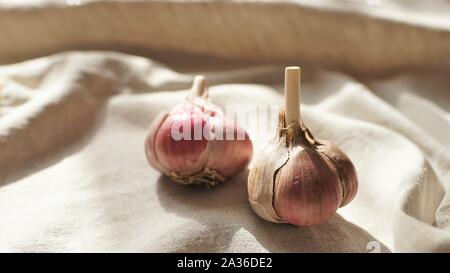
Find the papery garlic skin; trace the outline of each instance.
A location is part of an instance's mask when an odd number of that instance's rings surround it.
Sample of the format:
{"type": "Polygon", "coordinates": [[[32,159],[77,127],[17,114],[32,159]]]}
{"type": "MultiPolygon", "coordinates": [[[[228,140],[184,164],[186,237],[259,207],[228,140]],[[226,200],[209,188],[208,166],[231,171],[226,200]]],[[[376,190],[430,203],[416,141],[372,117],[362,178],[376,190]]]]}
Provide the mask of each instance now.
{"type": "Polygon", "coordinates": [[[187,185],[192,184],[213,187],[242,171],[249,163],[253,151],[252,144],[247,133],[237,124],[233,121],[228,119],[220,108],[214,105],[206,98],[194,96],[190,96],[182,103],[174,107],[170,112],[162,114],[152,124],[146,142],[146,152],[148,160],[152,166],[171,178],[174,182],[187,185]],[[226,139],[227,133],[232,136],[237,136],[231,139],[226,139]],[[236,139],[239,133],[244,139],[236,139]]]}

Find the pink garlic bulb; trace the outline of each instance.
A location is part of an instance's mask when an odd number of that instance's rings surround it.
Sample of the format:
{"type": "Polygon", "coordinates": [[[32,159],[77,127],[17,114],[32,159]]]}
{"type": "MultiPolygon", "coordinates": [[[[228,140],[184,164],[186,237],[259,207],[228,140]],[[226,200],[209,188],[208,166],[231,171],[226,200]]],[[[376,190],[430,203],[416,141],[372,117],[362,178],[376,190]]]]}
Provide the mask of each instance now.
{"type": "Polygon", "coordinates": [[[248,134],[235,121],[228,119],[220,108],[210,102],[206,88],[206,79],[202,76],[196,76],[191,90],[191,94],[181,103],[168,112],[162,113],[152,122],[148,136],[145,142],[145,150],[149,163],[154,167],[177,183],[185,185],[197,185],[212,187],[241,172],[248,164],[252,156],[253,149],[248,134]]]}
{"type": "Polygon", "coordinates": [[[313,136],[301,118],[300,107],[300,79],[301,71],[299,67],[287,67],[285,71],[285,109],[280,113],[278,127],[275,138],[261,152],[255,159],[248,177],[248,198],[251,207],[257,215],[266,220],[277,223],[288,223],[298,226],[307,226],[316,225],[326,221],[335,214],[338,208],[344,206],[354,199],[358,188],[358,182],[356,170],[351,160],[340,148],[328,141],[317,139],[313,136]]]}

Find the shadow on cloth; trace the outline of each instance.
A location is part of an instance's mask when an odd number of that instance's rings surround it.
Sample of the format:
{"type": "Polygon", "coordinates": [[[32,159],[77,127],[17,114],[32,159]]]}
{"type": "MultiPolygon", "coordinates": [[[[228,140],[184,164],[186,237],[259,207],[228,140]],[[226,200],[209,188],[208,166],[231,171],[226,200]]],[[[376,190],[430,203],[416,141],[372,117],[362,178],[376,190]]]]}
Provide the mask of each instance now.
{"type": "Polygon", "coordinates": [[[329,221],[318,226],[310,227],[297,227],[285,224],[276,224],[265,221],[256,216],[249,206],[247,200],[246,180],[248,173],[248,169],[236,177],[213,189],[207,189],[177,185],[164,176],[160,177],[157,183],[157,194],[162,207],[167,211],[175,214],[181,217],[193,219],[206,227],[195,234],[191,235],[195,239],[185,244],[181,243],[181,249],[175,250],[181,252],[242,251],[242,246],[233,249],[232,243],[239,244],[246,244],[246,241],[256,240],[260,243],[261,249],[252,249],[246,251],[293,252],[368,252],[373,250],[370,246],[376,244],[381,252],[390,252],[388,248],[366,231],[353,223],[347,221],[337,213],[329,221]]]}
{"type": "MultiPolygon", "coordinates": [[[[106,109],[103,104],[100,104],[95,114],[89,113],[87,114],[92,114],[91,118],[84,123],[84,128],[79,130],[72,130],[73,134],[66,138],[64,138],[64,143],[55,143],[52,151],[47,153],[39,154],[39,156],[35,156],[35,160],[21,160],[14,161],[12,160],[8,162],[9,166],[3,170],[0,179],[0,187],[16,182],[27,176],[54,165],[73,153],[74,154],[82,149],[91,141],[94,136],[97,129],[101,126],[104,121],[106,113],[106,109]]],[[[52,132],[51,130],[50,134],[59,135],[64,135],[60,132],[52,132]]]]}

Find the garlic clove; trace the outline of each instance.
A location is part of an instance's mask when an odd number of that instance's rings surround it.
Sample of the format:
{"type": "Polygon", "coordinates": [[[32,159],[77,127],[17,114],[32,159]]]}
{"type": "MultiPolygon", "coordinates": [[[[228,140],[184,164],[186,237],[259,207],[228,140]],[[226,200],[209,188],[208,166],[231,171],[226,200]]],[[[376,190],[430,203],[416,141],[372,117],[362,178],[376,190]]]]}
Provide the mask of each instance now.
{"type": "Polygon", "coordinates": [[[358,185],[356,171],[355,167],[350,159],[340,148],[328,141],[324,141],[320,140],[321,145],[317,147],[318,151],[325,155],[330,162],[332,163],[336,170],[339,175],[343,190],[343,198],[340,207],[342,207],[346,205],[352,201],[356,195],[358,189],[358,185]]]}
{"type": "Polygon", "coordinates": [[[205,164],[208,168],[217,170],[220,169],[222,174],[226,177],[230,177],[241,171],[243,168],[247,166],[251,159],[252,151],[253,150],[251,142],[247,134],[246,139],[238,142],[231,147],[227,142],[227,140],[217,140],[210,143],[208,149],[210,155],[206,164],[205,164]],[[243,150],[246,151],[245,154],[241,154],[243,150]],[[227,158],[231,158],[235,160],[226,160],[227,158]]]}
{"type": "Polygon", "coordinates": [[[290,156],[288,162],[276,173],[274,204],[275,209],[284,220],[292,224],[303,226],[316,225],[332,216],[340,205],[342,200],[342,187],[333,165],[326,160],[321,154],[310,148],[297,147],[290,151],[290,156]]]}
{"type": "MultiPolygon", "coordinates": [[[[191,105],[181,105],[175,107],[170,113],[163,124],[162,123],[156,135],[155,146],[157,154],[161,164],[166,168],[182,176],[188,176],[200,172],[206,160],[205,156],[208,140],[202,137],[196,139],[194,133],[194,129],[188,131],[185,135],[188,139],[178,139],[172,136],[174,128],[179,133],[178,128],[202,128],[206,126],[206,121],[201,111],[192,107],[191,105]]],[[[179,137],[182,137],[181,132],[179,137]]]]}
{"type": "Polygon", "coordinates": [[[155,168],[161,171],[166,174],[170,172],[160,163],[160,162],[156,153],[156,149],[154,148],[155,146],[156,134],[168,115],[167,111],[160,113],[153,121],[148,132],[148,136],[145,142],[145,153],[147,157],[148,162],[155,168]]]}

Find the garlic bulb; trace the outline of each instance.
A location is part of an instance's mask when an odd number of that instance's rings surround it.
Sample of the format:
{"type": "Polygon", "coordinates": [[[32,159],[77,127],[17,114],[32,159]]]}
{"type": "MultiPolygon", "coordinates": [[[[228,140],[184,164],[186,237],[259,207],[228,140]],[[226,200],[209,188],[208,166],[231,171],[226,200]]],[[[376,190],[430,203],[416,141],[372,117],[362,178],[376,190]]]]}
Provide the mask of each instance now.
{"type": "Polygon", "coordinates": [[[344,152],[330,142],[315,139],[303,123],[300,116],[299,92],[300,86],[300,67],[287,67],[285,73],[285,112],[281,112],[279,118],[278,132],[275,138],[257,157],[250,171],[248,179],[248,191],[249,203],[256,214],[269,221],[279,223],[288,223],[299,226],[315,225],[328,219],[335,213],[337,209],[349,203],[356,196],[357,186],[357,178],[355,169],[351,161],[344,152]]]}
{"type": "Polygon", "coordinates": [[[168,176],[175,182],[186,185],[191,184],[209,187],[215,186],[243,170],[247,165],[252,155],[252,144],[247,133],[235,122],[227,118],[221,109],[209,101],[206,89],[206,79],[202,76],[196,76],[191,90],[191,94],[181,103],[168,112],[160,114],[151,124],[149,133],[145,143],[145,151],[150,164],[164,174],[168,176]]]}

